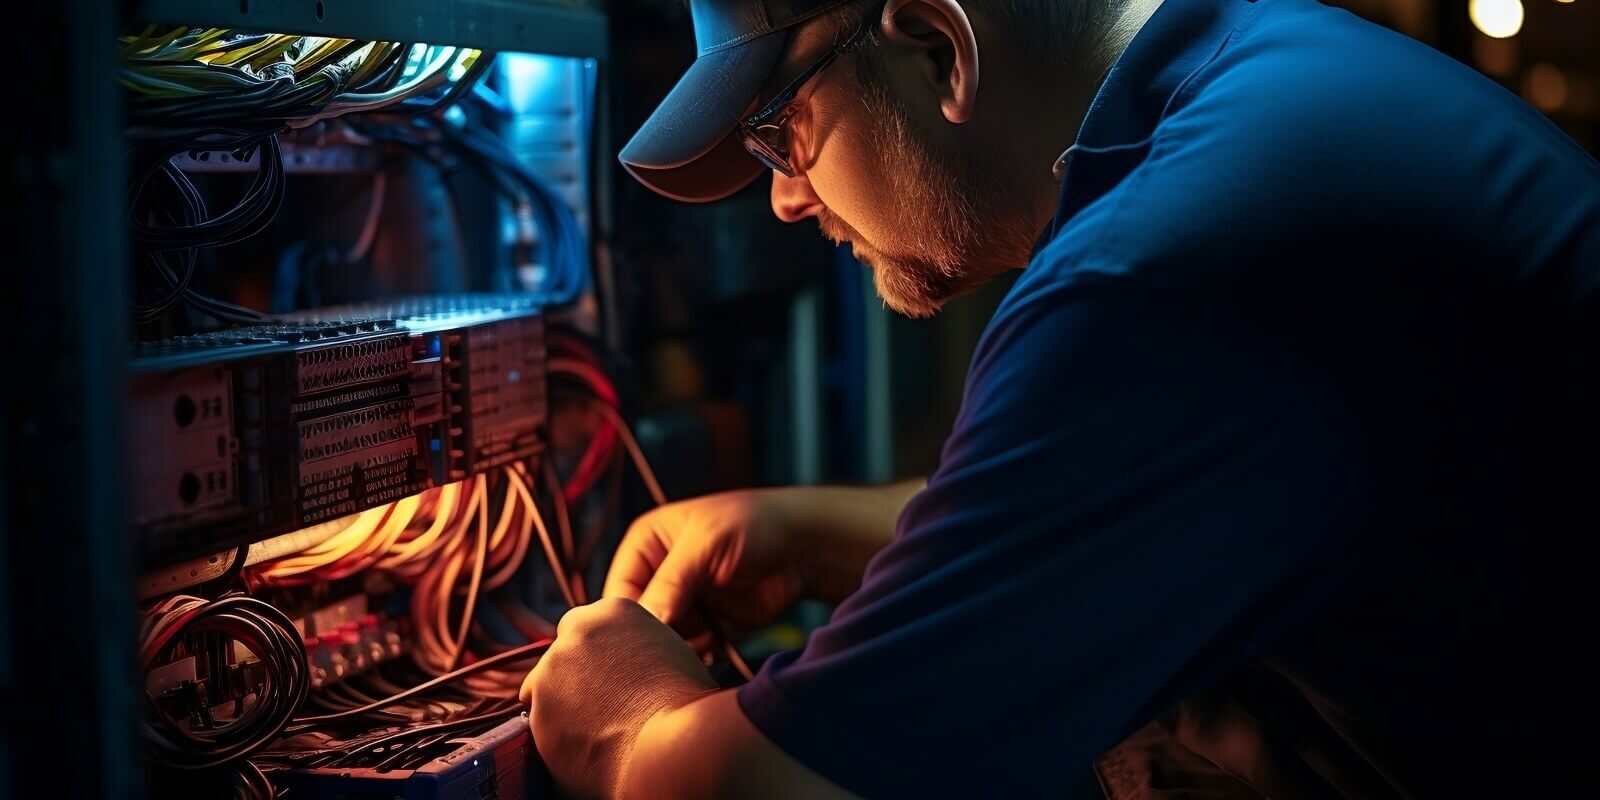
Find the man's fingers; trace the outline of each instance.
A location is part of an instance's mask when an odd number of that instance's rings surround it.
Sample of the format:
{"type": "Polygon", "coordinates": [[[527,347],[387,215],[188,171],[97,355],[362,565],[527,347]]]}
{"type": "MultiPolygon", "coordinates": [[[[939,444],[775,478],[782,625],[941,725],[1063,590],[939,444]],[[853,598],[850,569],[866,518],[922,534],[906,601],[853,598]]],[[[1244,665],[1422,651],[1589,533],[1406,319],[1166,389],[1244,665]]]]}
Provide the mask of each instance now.
{"type": "Polygon", "coordinates": [[[705,566],[691,547],[677,547],[668,552],[638,599],[638,603],[667,625],[674,625],[683,619],[705,579],[705,566]]]}
{"type": "Polygon", "coordinates": [[[602,597],[621,597],[638,601],[658,568],[667,556],[668,546],[665,539],[657,531],[649,514],[632,524],[618,546],[606,578],[602,593],[602,597]]]}
{"type": "Polygon", "coordinates": [[[716,639],[709,630],[703,629],[698,633],[685,638],[690,647],[700,654],[704,654],[710,651],[712,647],[716,644],[716,639]]]}

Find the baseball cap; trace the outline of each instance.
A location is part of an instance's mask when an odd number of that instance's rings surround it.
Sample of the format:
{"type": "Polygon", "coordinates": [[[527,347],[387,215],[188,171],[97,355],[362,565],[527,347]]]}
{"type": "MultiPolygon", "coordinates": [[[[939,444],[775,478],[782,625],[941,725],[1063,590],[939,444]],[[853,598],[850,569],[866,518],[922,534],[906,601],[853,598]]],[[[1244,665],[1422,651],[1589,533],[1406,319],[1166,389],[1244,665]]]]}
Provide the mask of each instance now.
{"type": "Polygon", "coordinates": [[[690,0],[698,58],[619,154],[619,159],[628,172],[654,192],[678,201],[703,203],[723,199],[753,182],[767,168],[745,151],[734,129],[781,58],[791,28],[849,0],[690,0]]]}

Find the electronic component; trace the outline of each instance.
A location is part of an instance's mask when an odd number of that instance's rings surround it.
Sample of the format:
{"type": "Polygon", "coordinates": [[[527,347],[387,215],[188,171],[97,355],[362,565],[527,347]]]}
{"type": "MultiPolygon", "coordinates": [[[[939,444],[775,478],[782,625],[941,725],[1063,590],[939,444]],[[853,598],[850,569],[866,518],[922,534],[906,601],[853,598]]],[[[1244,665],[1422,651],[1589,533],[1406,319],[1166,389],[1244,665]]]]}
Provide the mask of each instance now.
{"type": "Polygon", "coordinates": [[[523,294],[469,294],[401,298],[373,303],[325,308],[293,315],[296,320],[334,325],[348,319],[387,318],[414,336],[413,382],[423,389],[437,379],[440,393],[436,398],[420,391],[414,397],[419,410],[440,406],[443,435],[428,442],[436,484],[456,480],[539,453],[544,443],[539,433],[547,416],[543,321],[536,298],[523,294]]]}
{"type": "Polygon", "coordinates": [[[141,482],[135,492],[141,555],[147,563],[161,563],[209,553],[336,516],[426,488],[411,431],[406,383],[410,376],[409,338],[390,320],[360,320],[338,325],[293,323],[249,326],[140,344],[131,365],[133,372],[135,462],[141,482]]]}
{"type": "Polygon", "coordinates": [[[140,477],[139,490],[132,495],[134,523],[156,535],[185,525],[219,524],[239,513],[239,492],[237,468],[238,444],[234,428],[231,373],[219,366],[203,366],[164,374],[135,375],[130,389],[132,457],[134,473],[140,477]]]}
{"type": "Polygon", "coordinates": [[[368,595],[360,593],[315,610],[294,623],[303,636],[310,669],[312,688],[317,689],[361,674],[381,664],[401,656],[405,650],[404,635],[400,622],[386,613],[370,612],[368,595]]]}
{"type": "Polygon", "coordinates": [[[476,735],[426,737],[394,747],[372,744],[352,754],[351,763],[333,767],[292,769],[272,774],[275,784],[306,800],[354,798],[403,798],[407,800],[443,800],[447,798],[471,798],[475,800],[512,800],[556,796],[533,750],[528,721],[519,715],[476,735]]]}
{"type": "Polygon", "coordinates": [[[409,396],[410,342],[404,332],[386,330],[326,343],[299,346],[289,355],[268,361],[259,369],[242,372],[239,384],[239,430],[253,481],[245,486],[264,514],[262,529],[273,532],[298,528],[350,514],[412,494],[427,487],[411,417],[413,404],[409,396]]]}
{"type": "Polygon", "coordinates": [[[542,451],[546,411],[543,326],[539,303],[526,294],[484,294],[415,298],[302,312],[287,320],[141,344],[134,359],[135,435],[141,556],[149,565],[209,554],[352,514],[533,456],[542,451]]]}
{"type": "Polygon", "coordinates": [[[145,620],[139,641],[150,796],[477,798],[555,796],[537,759],[516,689],[555,628],[535,610],[543,579],[582,593],[577,544],[565,505],[547,528],[540,506],[559,479],[542,457],[547,442],[545,308],[592,300],[590,220],[603,220],[594,169],[595,60],[510,54],[529,47],[588,57],[606,41],[601,11],[467,2],[440,14],[406,15],[406,36],[383,36],[384,18],[343,15],[318,37],[254,31],[323,29],[323,5],[267,20],[202,4],[164,4],[115,42],[126,127],[119,131],[130,183],[118,210],[132,259],[126,297],[137,340],[173,331],[210,331],[132,344],[129,483],[145,620]],[[516,287],[526,293],[420,297],[279,315],[327,296],[365,301],[377,287],[516,287]],[[348,200],[334,172],[372,179],[369,210],[358,228],[337,212],[348,200]],[[428,164],[459,160],[475,173],[457,182],[428,164]],[[523,565],[541,552],[552,566],[550,578],[529,576],[523,565]],[[557,22],[560,33],[540,33],[530,20],[557,22]],[[505,84],[508,102],[475,87],[505,84]]]}

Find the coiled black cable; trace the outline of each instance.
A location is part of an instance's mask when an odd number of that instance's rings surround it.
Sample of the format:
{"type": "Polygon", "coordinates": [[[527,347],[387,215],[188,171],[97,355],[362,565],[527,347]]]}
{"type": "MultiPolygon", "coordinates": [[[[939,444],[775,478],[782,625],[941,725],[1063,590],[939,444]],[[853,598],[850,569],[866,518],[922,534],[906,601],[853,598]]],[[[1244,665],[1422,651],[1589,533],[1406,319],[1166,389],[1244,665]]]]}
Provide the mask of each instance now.
{"type": "Polygon", "coordinates": [[[153,698],[147,698],[147,716],[142,727],[156,761],[176,769],[192,770],[209,769],[247,757],[276,738],[305,703],[310,687],[310,674],[303,642],[289,618],[270,604],[236,593],[211,601],[182,596],[163,604],[146,626],[143,649],[146,670],[166,662],[180,644],[203,634],[214,634],[245,647],[261,661],[265,681],[240,714],[227,723],[207,727],[181,722],[166,714],[153,698]]]}

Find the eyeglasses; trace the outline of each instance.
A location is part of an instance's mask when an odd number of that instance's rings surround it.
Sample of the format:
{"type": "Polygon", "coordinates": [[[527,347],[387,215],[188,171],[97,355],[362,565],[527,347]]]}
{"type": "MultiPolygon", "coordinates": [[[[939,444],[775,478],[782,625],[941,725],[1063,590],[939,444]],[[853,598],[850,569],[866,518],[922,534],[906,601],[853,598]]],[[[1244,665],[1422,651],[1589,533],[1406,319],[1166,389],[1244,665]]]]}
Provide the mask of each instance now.
{"type": "Polygon", "coordinates": [[[806,84],[818,75],[840,55],[863,37],[869,27],[863,19],[852,32],[801,73],[763,106],[740,123],[737,130],[742,144],[747,151],[765,166],[792,178],[795,173],[791,158],[789,123],[799,108],[794,102],[806,84]]]}

